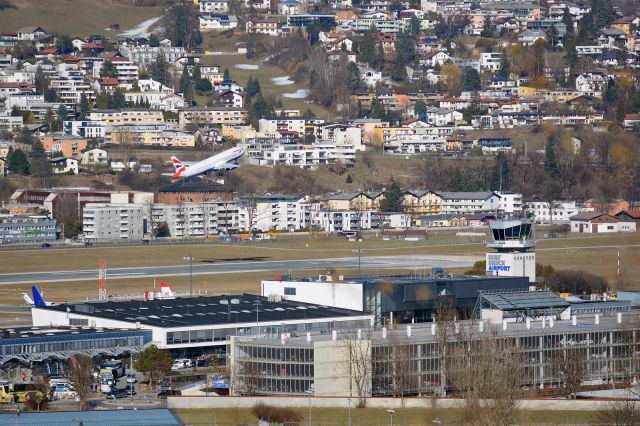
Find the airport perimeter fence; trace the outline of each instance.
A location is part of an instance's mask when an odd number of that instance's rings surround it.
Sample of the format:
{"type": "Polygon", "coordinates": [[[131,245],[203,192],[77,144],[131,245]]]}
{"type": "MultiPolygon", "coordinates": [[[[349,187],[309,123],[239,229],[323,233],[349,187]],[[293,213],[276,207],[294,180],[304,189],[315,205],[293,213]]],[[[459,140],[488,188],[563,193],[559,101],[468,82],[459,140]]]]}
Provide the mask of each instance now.
{"type": "Polygon", "coordinates": [[[218,238],[164,238],[144,240],[117,240],[86,243],[76,242],[16,243],[0,244],[0,251],[75,249],[84,249],[124,247],[200,245],[252,247],[261,248],[286,249],[293,250],[311,248],[318,250],[344,248],[351,246],[356,250],[360,244],[363,250],[371,249],[406,248],[439,245],[482,243],[489,237],[483,233],[442,233],[435,231],[427,234],[425,238],[415,238],[411,237],[403,238],[391,235],[375,234],[366,234],[360,239],[344,237],[334,235],[303,233],[277,234],[272,238],[257,238],[253,239],[232,237],[218,238]]]}

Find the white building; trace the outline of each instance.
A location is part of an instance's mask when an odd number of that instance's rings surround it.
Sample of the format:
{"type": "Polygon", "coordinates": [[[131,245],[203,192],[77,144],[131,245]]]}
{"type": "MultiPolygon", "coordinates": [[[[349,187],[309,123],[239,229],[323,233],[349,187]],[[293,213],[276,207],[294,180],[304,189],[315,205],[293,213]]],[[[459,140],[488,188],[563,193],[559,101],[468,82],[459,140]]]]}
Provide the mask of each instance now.
{"type": "Polygon", "coordinates": [[[200,31],[225,30],[235,28],[238,26],[238,21],[235,15],[219,14],[204,14],[199,16],[200,26],[200,31]]]}
{"type": "Polygon", "coordinates": [[[201,0],[199,3],[199,8],[201,13],[225,13],[229,11],[228,0],[201,0]]]}
{"type": "Polygon", "coordinates": [[[316,126],[315,131],[316,140],[331,141],[338,145],[353,145],[358,150],[364,150],[365,148],[362,142],[362,129],[359,127],[340,124],[325,124],[316,126]]]}
{"type": "Polygon", "coordinates": [[[327,210],[323,209],[314,213],[313,218],[313,223],[316,228],[328,233],[344,232],[366,230],[374,228],[378,228],[378,215],[376,210],[327,210]]]}
{"type": "Polygon", "coordinates": [[[551,202],[537,200],[527,203],[527,211],[534,214],[536,223],[569,223],[571,217],[581,213],[594,211],[593,207],[587,207],[579,204],[574,201],[555,200],[551,202]]]}
{"type": "Polygon", "coordinates": [[[480,66],[483,71],[490,71],[494,72],[501,69],[502,53],[498,52],[484,52],[480,54],[480,66]]]}
{"type": "Polygon", "coordinates": [[[94,242],[113,240],[142,240],[145,234],[148,233],[148,220],[149,214],[144,204],[114,203],[109,204],[85,204],[83,211],[83,233],[85,241],[94,242]]]}
{"type": "Polygon", "coordinates": [[[378,83],[382,81],[382,71],[377,71],[372,68],[366,67],[360,68],[360,73],[361,77],[365,84],[369,87],[375,87],[378,83]]]}
{"type": "Polygon", "coordinates": [[[273,230],[278,231],[294,231],[304,229],[310,225],[312,205],[310,196],[303,194],[296,195],[270,195],[240,198],[237,200],[238,212],[238,225],[239,229],[247,231],[256,231],[265,232],[273,230]]]}
{"type": "Polygon", "coordinates": [[[124,45],[119,48],[120,53],[131,61],[136,63],[143,67],[146,67],[153,62],[154,62],[159,55],[164,56],[165,60],[170,63],[174,63],[175,62],[186,54],[186,51],[184,47],[177,47],[161,46],[157,47],[143,46],[132,46],[124,45]]]}
{"type": "Polygon", "coordinates": [[[356,159],[356,148],[350,144],[337,144],[331,141],[317,141],[309,145],[294,143],[285,140],[271,139],[253,139],[241,144],[248,151],[249,163],[257,165],[269,166],[282,165],[288,165],[313,169],[322,164],[327,164],[340,163],[346,165],[351,165],[355,163],[356,159]]]}
{"type": "Polygon", "coordinates": [[[64,121],[63,124],[64,134],[90,139],[93,138],[104,138],[106,134],[106,126],[85,120],[71,120],[69,121],[64,121]]]}
{"type": "Polygon", "coordinates": [[[636,232],[636,221],[627,221],[605,213],[599,212],[584,212],[573,216],[570,219],[571,232],[586,233],[608,233],[631,232],[636,232]]]}
{"type": "Polygon", "coordinates": [[[170,237],[179,238],[192,238],[196,237],[207,238],[225,231],[238,228],[238,210],[235,202],[231,201],[217,200],[219,201],[191,202],[179,204],[153,204],[152,209],[152,228],[156,229],[162,223],[166,223],[169,229],[170,237]]]}
{"type": "Polygon", "coordinates": [[[522,194],[512,192],[504,191],[497,191],[495,192],[499,197],[499,210],[504,213],[511,214],[522,212],[523,208],[522,194]]]}
{"type": "Polygon", "coordinates": [[[265,297],[272,298],[275,296],[284,300],[303,302],[313,300],[320,305],[354,310],[359,311],[363,311],[363,284],[351,281],[334,280],[332,276],[320,275],[317,281],[279,281],[265,280],[261,281],[261,295],[265,297]]]}
{"type": "Polygon", "coordinates": [[[442,214],[465,214],[479,212],[490,212],[499,210],[500,204],[500,197],[496,193],[490,192],[440,192],[439,194],[442,198],[442,214]]]}

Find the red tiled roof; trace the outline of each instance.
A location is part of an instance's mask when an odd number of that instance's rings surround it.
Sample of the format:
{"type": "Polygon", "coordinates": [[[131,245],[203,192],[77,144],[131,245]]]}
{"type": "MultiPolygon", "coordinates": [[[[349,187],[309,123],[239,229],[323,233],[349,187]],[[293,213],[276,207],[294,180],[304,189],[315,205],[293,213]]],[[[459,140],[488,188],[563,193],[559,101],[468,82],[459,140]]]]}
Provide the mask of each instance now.
{"type": "Polygon", "coordinates": [[[105,86],[114,86],[118,85],[118,81],[117,78],[111,77],[103,77],[105,78],[100,78],[97,80],[100,85],[105,86]]]}
{"type": "Polygon", "coordinates": [[[640,120],[640,114],[634,114],[630,113],[625,115],[624,120],[640,120]]]}

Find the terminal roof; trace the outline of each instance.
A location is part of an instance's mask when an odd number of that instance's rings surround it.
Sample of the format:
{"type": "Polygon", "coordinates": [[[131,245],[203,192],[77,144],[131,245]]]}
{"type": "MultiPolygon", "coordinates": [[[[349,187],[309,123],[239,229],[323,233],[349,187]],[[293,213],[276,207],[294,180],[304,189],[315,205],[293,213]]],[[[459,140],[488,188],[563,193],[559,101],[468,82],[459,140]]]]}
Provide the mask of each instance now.
{"type": "Polygon", "coordinates": [[[293,320],[329,319],[338,317],[361,316],[363,312],[292,301],[272,301],[265,297],[249,294],[223,295],[190,297],[171,299],[116,301],[61,305],[40,308],[128,322],[168,328],[180,327],[245,323],[255,323],[258,316],[260,323],[293,320]]]}

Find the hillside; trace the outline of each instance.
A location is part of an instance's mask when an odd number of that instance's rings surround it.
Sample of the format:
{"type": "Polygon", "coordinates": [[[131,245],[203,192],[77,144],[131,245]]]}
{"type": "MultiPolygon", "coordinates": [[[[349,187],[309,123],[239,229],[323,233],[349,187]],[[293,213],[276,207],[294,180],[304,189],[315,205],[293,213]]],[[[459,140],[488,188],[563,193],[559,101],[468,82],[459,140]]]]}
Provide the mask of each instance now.
{"type": "Polygon", "coordinates": [[[110,36],[126,31],[149,19],[161,16],[163,10],[159,7],[136,7],[115,2],[110,0],[10,0],[15,8],[0,11],[0,28],[4,31],[13,31],[26,26],[42,26],[47,32],[67,34],[71,36],[86,36],[92,34],[102,34],[110,36]],[[116,32],[106,30],[109,25],[120,24],[120,30],[116,32]]]}

